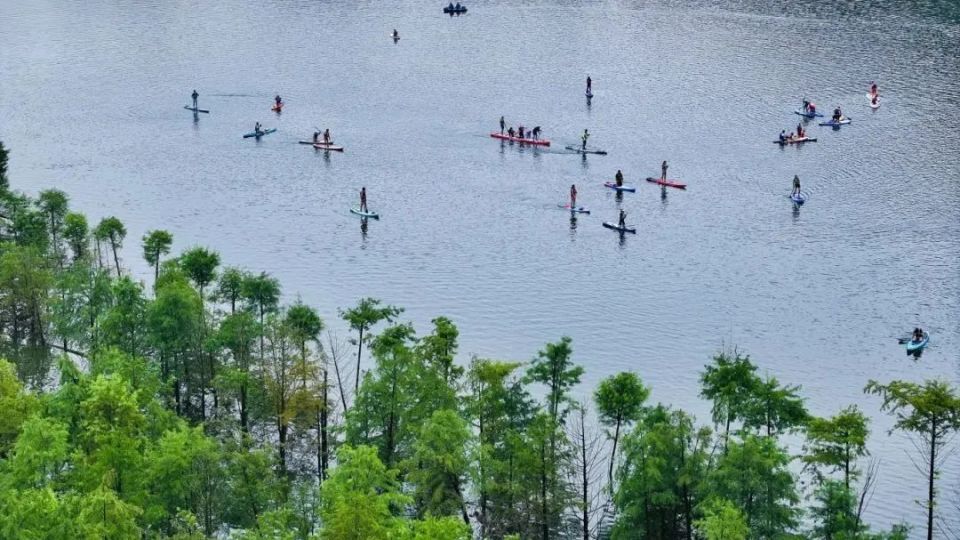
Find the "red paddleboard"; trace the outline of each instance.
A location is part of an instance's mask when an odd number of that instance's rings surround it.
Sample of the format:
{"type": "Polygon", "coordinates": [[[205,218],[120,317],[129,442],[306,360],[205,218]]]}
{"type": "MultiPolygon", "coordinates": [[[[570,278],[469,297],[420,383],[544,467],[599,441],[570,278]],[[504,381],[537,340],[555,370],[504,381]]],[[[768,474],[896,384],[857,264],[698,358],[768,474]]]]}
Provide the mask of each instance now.
{"type": "Polygon", "coordinates": [[[657,184],[662,186],[671,187],[679,189],[686,189],[686,184],[680,182],[674,179],[662,180],[659,178],[648,177],[646,180],[648,182],[657,184]]]}
{"type": "Polygon", "coordinates": [[[544,146],[550,146],[550,141],[542,139],[532,139],[516,137],[517,136],[512,137],[507,134],[497,133],[491,133],[490,136],[497,139],[505,140],[524,144],[544,146]]]}

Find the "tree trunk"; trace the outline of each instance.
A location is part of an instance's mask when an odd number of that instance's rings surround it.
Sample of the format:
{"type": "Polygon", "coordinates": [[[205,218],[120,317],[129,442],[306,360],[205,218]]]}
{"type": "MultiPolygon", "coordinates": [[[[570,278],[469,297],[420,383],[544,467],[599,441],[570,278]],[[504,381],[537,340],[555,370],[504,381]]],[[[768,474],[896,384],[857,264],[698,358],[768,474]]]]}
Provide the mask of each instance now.
{"type": "Polygon", "coordinates": [[[608,473],[608,480],[611,486],[613,482],[612,475],[616,458],[616,453],[620,428],[621,424],[621,415],[618,413],[616,421],[615,433],[613,441],[613,446],[610,461],[608,473]]]}
{"type": "Polygon", "coordinates": [[[357,361],[357,365],[355,377],[355,396],[357,395],[358,391],[360,375],[360,367],[362,348],[362,342],[364,330],[362,325],[359,330],[358,348],[357,361]]]}
{"type": "Polygon", "coordinates": [[[110,241],[117,272],[118,280],[121,276],[120,267],[118,259],[117,246],[115,240],[111,234],[110,241]]]}
{"type": "Polygon", "coordinates": [[[541,522],[542,540],[549,540],[548,506],[547,497],[547,485],[548,481],[547,476],[546,447],[541,443],[541,522]]]}
{"type": "Polygon", "coordinates": [[[319,412],[320,422],[320,443],[319,466],[320,472],[319,477],[321,482],[326,479],[326,475],[328,467],[329,453],[328,430],[328,371],[324,368],[323,376],[322,401],[319,412]]]}
{"type": "Polygon", "coordinates": [[[240,385],[240,413],[241,429],[244,434],[249,434],[249,428],[247,404],[247,385],[245,381],[240,385]]]}
{"type": "MultiPolygon", "coordinates": [[[[581,445],[582,474],[582,540],[590,540],[589,529],[590,510],[589,505],[589,486],[587,452],[587,446],[583,412],[581,412],[580,421],[580,447],[581,445]]],[[[611,467],[611,476],[612,474],[612,465],[611,467]]]]}
{"type": "Polygon", "coordinates": [[[928,467],[928,506],[927,533],[927,540],[933,540],[933,524],[934,518],[935,478],[937,434],[937,419],[933,418],[931,424],[930,451],[928,467]]]}

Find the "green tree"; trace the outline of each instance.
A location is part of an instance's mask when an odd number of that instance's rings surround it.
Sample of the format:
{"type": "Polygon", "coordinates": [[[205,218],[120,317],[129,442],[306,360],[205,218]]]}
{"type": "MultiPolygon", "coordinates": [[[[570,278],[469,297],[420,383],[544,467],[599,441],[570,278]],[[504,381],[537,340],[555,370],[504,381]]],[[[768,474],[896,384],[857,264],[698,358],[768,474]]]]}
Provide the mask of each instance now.
{"type": "Polygon", "coordinates": [[[409,503],[409,498],[401,493],[396,471],[387,469],[377,457],[377,451],[371,447],[358,447],[344,446],[339,449],[337,456],[338,467],[334,469],[330,477],[323,485],[320,512],[324,528],[320,537],[326,540],[386,540],[402,533],[404,522],[396,516],[403,506],[409,503]]]}
{"type": "Polygon", "coordinates": [[[223,500],[226,521],[237,527],[249,527],[258,524],[258,518],[276,510],[283,501],[285,484],[274,472],[276,457],[270,450],[261,448],[251,448],[250,440],[245,437],[239,442],[229,442],[227,447],[225,476],[228,480],[229,490],[223,500]]]}
{"type": "Polygon", "coordinates": [[[612,440],[612,448],[609,465],[608,479],[612,481],[617,449],[621,428],[626,428],[632,423],[638,421],[641,415],[643,404],[649,396],[650,390],[643,385],[639,377],[630,372],[623,372],[602,380],[594,395],[600,421],[604,426],[613,428],[613,435],[608,434],[612,440]]]}
{"type": "Polygon", "coordinates": [[[36,398],[25,392],[16,374],[14,365],[0,358],[0,412],[0,459],[4,459],[12,448],[19,434],[22,425],[37,407],[36,398]]]}
{"type": "Polygon", "coordinates": [[[584,371],[582,367],[574,365],[570,359],[572,353],[571,338],[564,336],[558,343],[548,343],[543,350],[539,351],[527,372],[527,379],[531,382],[537,382],[547,386],[547,411],[555,424],[561,420],[567,411],[560,408],[567,400],[569,391],[572,387],[580,382],[580,378],[584,371]]]}
{"type": "Polygon", "coordinates": [[[462,418],[454,410],[441,410],[435,412],[429,420],[421,427],[419,436],[414,444],[414,451],[406,466],[409,472],[406,480],[414,485],[414,500],[418,515],[421,519],[428,516],[453,516],[459,514],[462,518],[463,522],[469,524],[464,497],[463,488],[464,481],[467,476],[469,463],[467,454],[471,439],[471,434],[462,418]]]}
{"type": "Polygon", "coordinates": [[[9,188],[9,180],[7,176],[9,153],[0,140],[0,191],[6,192],[9,188]]]}
{"type": "Polygon", "coordinates": [[[925,470],[927,477],[928,490],[926,507],[928,512],[927,527],[927,539],[932,540],[933,536],[936,495],[935,483],[940,464],[940,457],[951,436],[960,430],[960,396],[955,388],[943,381],[929,380],[921,384],[902,381],[893,381],[885,386],[871,379],[863,390],[867,393],[881,396],[883,400],[881,410],[890,412],[897,419],[893,429],[903,431],[919,437],[925,454],[925,470]]]}
{"type": "Polygon", "coordinates": [[[45,258],[37,248],[28,246],[8,246],[0,255],[0,320],[7,324],[6,335],[10,342],[18,345],[26,341],[33,345],[46,345],[46,323],[44,316],[48,303],[48,296],[54,278],[47,266],[45,258]]]}
{"type": "Polygon", "coordinates": [[[232,267],[227,267],[221,273],[218,282],[217,289],[214,296],[218,300],[230,304],[230,314],[236,313],[236,304],[243,296],[243,288],[245,281],[251,278],[248,272],[232,267]]]}
{"type": "Polygon", "coordinates": [[[220,263],[220,258],[218,253],[201,247],[195,247],[183,253],[180,258],[180,263],[181,267],[198,288],[200,293],[201,301],[204,301],[204,288],[216,278],[216,269],[220,263]]]}
{"type": "Polygon", "coordinates": [[[778,447],[774,438],[748,435],[740,442],[730,442],[726,452],[719,460],[715,469],[710,472],[707,480],[710,493],[733,502],[744,513],[752,536],[759,538],[777,538],[796,528],[799,511],[795,480],[788,468],[790,457],[778,447]]]}
{"type": "Polygon", "coordinates": [[[855,406],[849,406],[830,418],[813,418],[808,421],[806,432],[806,443],[802,459],[807,467],[811,469],[820,484],[824,482],[824,469],[829,472],[836,471],[843,472],[843,484],[849,491],[851,479],[858,478],[859,472],[855,464],[856,459],[868,455],[866,444],[869,435],[868,418],[855,406]]]}
{"type": "Polygon", "coordinates": [[[744,428],[758,430],[765,429],[767,436],[772,436],[791,431],[804,424],[809,416],[802,400],[798,395],[799,386],[781,386],[775,377],[768,377],[756,385],[746,407],[744,422],[744,428]]]}
{"type": "Polygon", "coordinates": [[[108,242],[111,248],[118,278],[122,275],[118,257],[118,252],[121,247],[127,232],[121,221],[117,218],[112,216],[103,219],[94,230],[94,237],[100,242],[108,242]]]}
{"type": "Polygon", "coordinates": [[[18,489],[42,489],[48,487],[58,487],[69,457],[68,434],[67,426],[57,420],[34,415],[22,424],[22,431],[14,446],[9,466],[10,478],[18,489]]]}
{"type": "Polygon", "coordinates": [[[717,426],[724,425],[724,449],[728,446],[731,422],[746,419],[747,411],[756,390],[761,383],[755,373],[757,368],[751,363],[749,358],[737,354],[732,358],[723,352],[713,358],[713,364],[707,366],[701,376],[701,396],[714,402],[711,410],[713,422],[717,426]]]}
{"type": "Polygon", "coordinates": [[[199,361],[198,347],[201,325],[201,304],[198,293],[182,280],[165,282],[158,288],[156,298],[149,306],[147,320],[151,342],[160,354],[161,379],[169,384],[173,391],[177,414],[190,412],[189,399],[192,380],[196,373],[195,362],[199,361]]]}
{"type": "Polygon", "coordinates": [[[240,311],[225,317],[217,330],[216,342],[229,351],[231,360],[219,374],[217,386],[236,399],[241,429],[244,434],[248,434],[250,430],[250,394],[256,381],[253,371],[253,352],[256,338],[261,332],[259,325],[250,312],[240,311]]]}
{"type": "Polygon", "coordinates": [[[73,254],[73,260],[78,261],[86,258],[89,253],[89,229],[86,217],[82,214],[70,212],[64,218],[64,226],[63,235],[73,254]]]}
{"type": "Polygon", "coordinates": [[[472,536],[470,526],[457,518],[456,517],[431,517],[418,521],[413,522],[412,540],[471,540],[472,536]]]}
{"type": "Polygon", "coordinates": [[[319,348],[320,334],[324,327],[323,323],[316,311],[299,301],[287,309],[284,322],[300,355],[295,371],[301,382],[293,395],[294,407],[305,424],[316,430],[317,443],[316,448],[317,474],[320,479],[325,479],[329,460],[329,424],[328,414],[329,410],[328,379],[325,367],[311,361],[311,355],[307,343],[312,342],[319,348]]]}
{"type": "Polygon", "coordinates": [[[727,500],[719,499],[714,499],[703,508],[703,517],[694,524],[704,540],[747,540],[750,534],[750,530],[743,514],[734,504],[727,500]]]}
{"type": "Polygon", "coordinates": [[[136,522],[142,512],[140,508],[121,499],[116,492],[102,486],[71,500],[70,519],[73,519],[77,534],[74,538],[86,540],[131,540],[142,537],[142,532],[136,522]]]}
{"type": "Polygon", "coordinates": [[[115,346],[132,356],[138,356],[146,353],[147,337],[147,327],[146,323],[148,303],[143,294],[142,286],[128,277],[122,277],[115,281],[112,288],[113,304],[104,314],[101,323],[102,346],[115,346]]]}
{"type": "Polygon", "coordinates": [[[159,278],[159,273],[161,260],[162,256],[169,253],[173,240],[172,234],[165,230],[153,230],[147,232],[142,239],[143,256],[146,262],[154,268],[155,272],[155,283],[159,278]]]}
{"type": "Polygon", "coordinates": [[[861,523],[856,511],[857,499],[856,495],[846,486],[842,482],[834,480],[826,480],[815,491],[815,503],[811,508],[811,516],[814,522],[811,534],[811,538],[838,539],[856,539],[863,538],[867,528],[861,523]]]}
{"type": "Polygon", "coordinates": [[[54,256],[58,267],[62,265],[61,242],[63,235],[64,220],[68,210],[68,197],[64,192],[55,189],[45,190],[40,192],[37,202],[42,212],[46,215],[49,228],[50,242],[54,252],[54,256]]]}
{"type": "Polygon", "coordinates": [[[357,359],[357,366],[355,376],[355,393],[359,392],[359,388],[361,369],[360,371],[363,344],[365,338],[364,334],[380,321],[392,322],[404,310],[389,305],[381,306],[381,301],[373,298],[362,298],[355,307],[347,310],[340,310],[340,317],[347,322],[353,330],[358,331],[358,338],[356,342],[358,346],[357,359]]]}
{"type": "Polygon", "coordinates": [[[257,311],[261,330],[260,341],[260,360],[263,361],[264,353],[264,325],[265,315],[276,311],[279,304],[280,290],[279,282],[264,272],[257,276],[246,276],[241,286],[242,295],[250,307],[257,311]]]}

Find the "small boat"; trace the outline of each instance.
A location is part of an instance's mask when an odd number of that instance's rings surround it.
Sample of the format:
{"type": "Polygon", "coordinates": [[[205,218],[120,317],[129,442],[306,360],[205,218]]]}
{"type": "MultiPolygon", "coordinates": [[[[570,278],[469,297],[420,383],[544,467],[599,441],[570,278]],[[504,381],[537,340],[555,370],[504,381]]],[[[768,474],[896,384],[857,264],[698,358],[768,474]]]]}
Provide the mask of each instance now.
{"type": "Polygon", "coordinates": [[[464,6],[460,6],[459,8],[455,7],[452,8],[448,6],[443,8],[443,13],[448,14],[462,14],[467,12],[467,8],[464,6]]]}
{"type": "Polygon", "coordinates": [[[657,184],[666,187],[672,187],[677,189],[681,189],[686,190],[687,185],[678,181],[679,180],[673,179],[662,180],[659,178],[650,177],[646,178],[647,183],[648,182],[657,184]]]}
{"type": "Polygon", "coordinates": [[[852,120],[848,117],[843,116],[839,122],[835,121],[831,118],[830,120],[818,123],[821,126],[828,126],[838,128],[842,125],[850,124],[852,120]]]}
{"type": "Polygon", "coordinates": [[[604,182],[604,186],[619,192],[635,192],[636,188],[632,186],[625,185],[619,186],[612,182],[604,182]]]}
{"type": "Polygon", "coordinates": [[[612,223],[608,222],[603,222],[602,225],[606,228],[611,229],[617,231],[621,233],[631,233],[636,234],[636,228],[627,226],[621,227],[617,224],[612,223]]]}
{"type": "Polygon", "coordinates": [[[801,116],[808,118],[823,117],[823,114],[818,112],[807,112],[800,110],[795,110],[794,113],[801,116]]]}
{"type": "Polygon", "coordinates": [[[565,146],[565,149],[571,151],[582,154],[590,154],[603,155],[607,155],[607,152],[602,150],[585,150],[578,146],[567,145],[569,146],[565,146]]]}
{"type": "Polygon", "coordinates": [[[281,113],[284,105],[285,104],[281,102],[281,103],[275,105],[271,107],[271,111],[278,113],[281,113]]]}
{"type": "Polygon", "coordinates": [[[255,138],[259,139],[261,137],[275,132],[277,128],[271,128],[258,132],[251,132],[243,135],[243,138],[255,138]]]}
{"type": "Polygon", "coordinates": [[[522,138],[514,136],[512,137],[503,133],[491,133],[490,136],[497,139],[524,144],[540,146],[550,146],[550,141],[543,139],[536,139],[522,138]]]}
{"type": "Polygon", "coordinates": [[[558,204],[557,206],[562,209],[568,210],[574,214],[590,214],[590,210],[589,210],[584,207],[572,207],[568,204],[558,204]]]}
{"type": "Polygon", "coordinates": [[[192,107],[188,105],[184,105],[184,109],[189,110],[195,113],[208,113],[211,111],[202,109],[192,107]]]}
{"type": "Polygon", "coordinates": [[[318,150],[343,152],[344,148],[341,146],[334,145],[331,143],[316,143],[311,146],[318,150]]]}
{"type": "Polygon", "coordinates": [[[793,193],[789,196],[792,202],[799,206],[805,203],[806,197],[801,193],[793,193]]]}
{"type": "Polygon", "coordinates": [[[909,354],[918,354],[928,345],[929,341],[929,336],[927,332],[923,332],[923,336],[921,340],[917,341],[911,339],[906,342],[906,352],[909,354]]]}
{"type": "Polygon", "coordinates": [[[799,138],[789,138],[782,140],[776,140],[772,143],[778,144],[782,146],[792,144],[800,144],[808,142],[816,142],[818,138],[806,137],[807,136],[799,138]]]}
{"type": "Polygon", "coordinates": [[[363,211],[358,208],[351,208],[350,212],[363,218],[370,218],[374,219],[379,220],[379,214],[374,212],[363,211]]]}

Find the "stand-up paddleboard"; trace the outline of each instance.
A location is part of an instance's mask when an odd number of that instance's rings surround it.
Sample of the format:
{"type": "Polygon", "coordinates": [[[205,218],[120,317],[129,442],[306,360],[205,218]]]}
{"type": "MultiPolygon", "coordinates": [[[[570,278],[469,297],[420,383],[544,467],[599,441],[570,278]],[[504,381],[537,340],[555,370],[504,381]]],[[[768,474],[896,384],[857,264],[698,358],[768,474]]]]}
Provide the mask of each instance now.
{"type": "Polygon", "coordinates": [[[606,228],[614,230],[623,233],[631,233],[636,234],[636,228],[627,226],[625,227],[621,227],[617,224],[612,223],[608,222],[603,222],[602,225],[606,228]]]}
{"type": "Polygon", "coordinates": [[[591,89],[587,89],[585,92],[585,95],[587,99],[591,99],[594,95],[591,89]]]}
{"type": "Polygon", "coordinates": [[[823,117],[823,114],[818,112],[805,112],[801,110],[795,110],[794,113],[801,116],[811,119],[817,117],[823,117]]]}
{"type": "Polygon", "coordinates": [[[602,150],[585,150],[581,147],[569,145],[564,147],[565,149],[571,151],[582,154],[590,154],[603,155],[607,155],[607,152],[602,150]]]}
{"type": "Polygon", "coordinates": [[[351,208],[350,212],[363,218],[370,218],[379,220],[379,214],[374,212],[363,211],[358,208],[351,208]]]}
{"type": "Polygon", "coordinates": [[[873,102],[873,98],[874,96],[870,94],[867,94],[867,98],[869,102],[870,107],[874,109],[876,109],[880,107],[881,99],[879,95],[876,96],[876,103],[873,102]]]}
{"type": "Polygon", "coordinates": [[[276,128],[271,128],[262,131],[258,133],[259,132],[251,132],[243,135],[243,138],[259,138],[266,135],[276,132],[276,128]]]}
{"type": "Polygon", "coordinates": [[[312,145],[315,149],[327,151],[334,151],[343,152],[345,148],[336,145],[323,143],[317,143],[312,145]]]}
{"type": "Polygon", "coordinates": [[[202,109],[192,107],[188,105],[184,105],[184,109],[189,110],[195,113],[208,113],[211,111],[202,109]]]}
{"type": "Polygon", "coordinates": [[[550,146],[550,141],[543,139],[536,139],[522,138],[514,136],[512,137],[504,133],[495,133],[490,133],[490,137],[502,140],[524,144],[540,146],[550,146]]]}
{"type": "Polygon", "coordinates": [[[678,181],[674,179],[661,180],[660,178],[648,177],[645,181],[656,184],[663,186],[686,190],[687,185],[678,181]]]}
{"type": "Polygon", "coordinates": [[[572,208],[569,204],[557,204],[559,208],[567,210],[574,214],[590,214],[590,210],[589,210],[584,207],[576,207],[572,208]]]}
{"type": "Polygon", "coordinates": [[[801,193],[793,193],[789,196],[792,202],[799,206],[800,205],[804,204],[806,200],[806,196],[801,193]]]}
{"type": "Polygon", "coordinates": [[[773,141],[773,143],[778,144],[782,146],[792,144],[800,144],[808,142],[816,142],[817,138],[810,137],[806,137],[780,140],[773,141]]]}
{"type": "Polygon", "coordinates": [[[831,120],[818,123],[820,126],[824,126],[837,127],[837,128],[842,125],[846,125],[851,123],[851,118],[843,116],[839,122],[835,121],[831,118],[831,120]]]}
{"type": "Polygon", "coordinates": [[[619,186],[612,182],[604,182],[604,186],[619,192],[636,192],[636,187],[632,186],[625,185],[619,186]]]}

